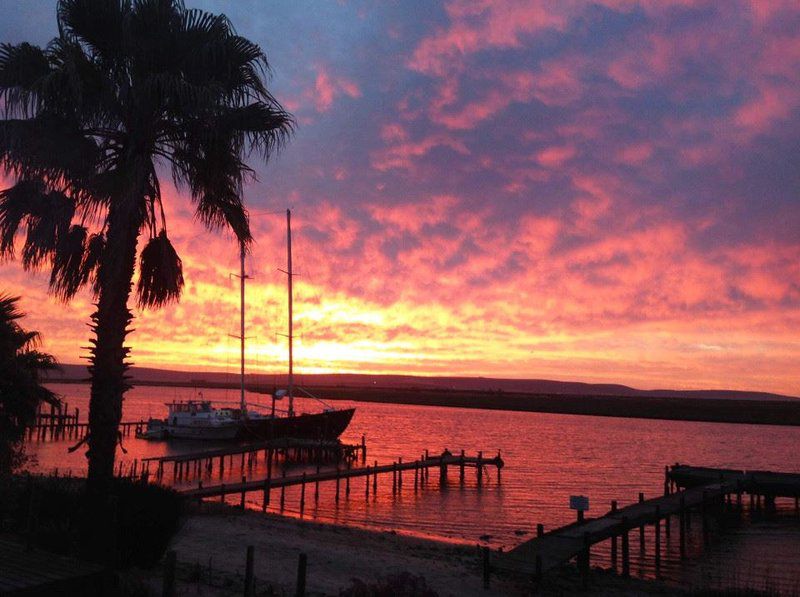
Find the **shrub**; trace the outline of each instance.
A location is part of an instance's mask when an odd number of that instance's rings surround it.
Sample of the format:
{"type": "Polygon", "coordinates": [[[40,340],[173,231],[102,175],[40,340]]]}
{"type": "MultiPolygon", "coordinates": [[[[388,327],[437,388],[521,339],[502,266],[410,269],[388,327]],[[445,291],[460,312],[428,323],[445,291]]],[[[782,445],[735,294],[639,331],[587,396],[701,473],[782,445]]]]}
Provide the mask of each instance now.
{"type": "Polygon", "coordinates": [[[437,593],[428,587],[424,577],[414,575],[408,572],[403,572],[382,578],[372,583],[366,583],[358,579],[353,579],[352,584],[349,588],[340,591],[340,597],[437,597],[437,593]]]}
{"type": "Polygon", "coordinates": [[[32,532],[32,541],[43,549],[67,555],[86,557],[123,568],[133,565],[150,568],[159,561],[171,538],[178,528],[183,509],[181,497],[174,491],[161,487],[123,479],[114,479],[105,512],[93,511],[89,508],[85,490],[85,479],[57,477],[17,477],[5,493],[0,507],[10,529],[21,534],[32,532]],[[105,521],[115,521],[110,527],[105,521]]]}

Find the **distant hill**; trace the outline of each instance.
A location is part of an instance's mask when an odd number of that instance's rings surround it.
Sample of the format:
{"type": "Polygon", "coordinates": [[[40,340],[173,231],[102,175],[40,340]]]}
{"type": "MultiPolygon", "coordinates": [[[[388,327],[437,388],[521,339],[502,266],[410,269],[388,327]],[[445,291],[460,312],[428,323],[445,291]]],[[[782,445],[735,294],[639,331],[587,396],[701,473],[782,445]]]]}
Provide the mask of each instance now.
{"type": "MultiPolygon", "coordinates": [[[[560,395],[611,396],[663,398],[683,398],[745,400],[799,400],[795,397],[765,392],[726,390],[672,390],[666,389],[642,390],[619,384],[598,384],[532,379],[506,379],[475,377],[419,377],[406,375],[332,374],[296,375],[297,383],[310,387],[348,387],[474,391],[480,392],[560,395]]],[[[175,371],[133,366],[130,371],[132,381],[150,384],[165,383],[169,385],[197,386],[214,385],[238,385],[238,375],[232,373],[175,371]]],[[[89,374],[85,365],[62,365],[63,372],[51,374],[52,381],[68,381],[89,380],[89,374]]],[[[286,375],[258,375],[245,376],[248,386],[281,387],[286,385],[286,375]]]]}

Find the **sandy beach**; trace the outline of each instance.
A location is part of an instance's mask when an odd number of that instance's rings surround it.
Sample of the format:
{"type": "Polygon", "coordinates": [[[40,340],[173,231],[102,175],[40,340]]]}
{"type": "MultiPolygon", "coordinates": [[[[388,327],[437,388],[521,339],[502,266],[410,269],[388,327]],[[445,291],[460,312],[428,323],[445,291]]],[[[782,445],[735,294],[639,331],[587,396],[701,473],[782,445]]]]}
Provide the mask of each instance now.
{"type": "Polygon", "coordinates": [[[238,593],[245,567],[246,545],[253,545],[255,549],[254,566],[257,594],[268,594],[270,587],[277,594],[294,594],[299,553],[307,553],[307,590],[309,594],[336,595],[353,585],[356,579],[369,584],[399,573],[424,577],[427,586],[441,596],[498,595],[523,594],[525,587],[509,579],[493,579],[491,590],[483,589],[481,561],[478,548],[400,535],[390,531],[382,532],[300,520],[206,504],[203,509],[190,515],[172,541],[179,565],[179,594],[208,595],[238,593]],[[212,571],[212,587],[206,580],[209,564],[212,571]]]}
{"type": "MultiPolygon", "coordinates": [[[[529,595],[533,588],[525,580],[492,574],[490,589],[483,588],[481,555],[478,548],[397,534],[391,531],[378,531],[306,521],[207,503],[201,510],[190,514],[170,546],[178,553],[176,595],[226,596],[242,594],[247,545],[254,545],[255,595],[295,595],[299,553],[308,555],[306,595],[339,595],[361,583],[374,586],[393,576],[401,575],[416,577],[415,590],[398,593],[396,586],[379,592],[354,591],[354,595],[391,595],[400,594],[478,597],[529,595]],[[432,592],[419,591],[423,586],[432,592]]],[[[683,594],[680,590],[656,582],[634,579],[624,580],[596,568],[592,573],[591,593],[597,595],[630,595],[683,594]]],[[[538,589],[542,595],[561,595],[581,591],[578,575],[567,569],[550,576],[538,589]]],[[[160,569],[132,574],[127,580],[146,587],[150,594],[160,594],[162,578],[160,569]]]]}

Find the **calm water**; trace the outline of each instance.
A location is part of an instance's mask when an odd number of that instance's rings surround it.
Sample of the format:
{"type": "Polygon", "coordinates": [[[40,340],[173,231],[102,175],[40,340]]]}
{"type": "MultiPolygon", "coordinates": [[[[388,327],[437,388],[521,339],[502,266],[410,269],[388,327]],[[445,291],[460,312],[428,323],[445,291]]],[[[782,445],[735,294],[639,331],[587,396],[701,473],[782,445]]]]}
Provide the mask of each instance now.
{"type": "MultiPolygon", "coordinates": [[[[319,505],[314,504],[313,493],[307,493],[305,516],[339,523],[387,529],[467,543],[482,543],[507,549],[523,541],[539,522],[549,528],[570,522],[575,515],[567,508],[570,494],[584,494],[591,498],[590,516],[604,514],[613,498],[623,505],[637,500],[640,490],[650,497],[663,491],[664,465],[677,462],[707,466],[800,472],[800,428],[645,420],[366,403],[339,401],[336,406],[356,406],[356,415],[341,440],[355,444],[366,434],[370,462],[389,463],[399,458],[414,460],[426,449],[438,454],[445,448],[493,456],[500,450],[506,462],[500,485],[494,468],[488,469],[483,488],[477,488],[474,470],[468,469],[466,485],[459,487],[457,470],[451,471],[449,488],[440,492],[437,477],[432,470],[428,487],[414,494],[412,473],[406,473],[402,493],[394,498],[385,478],[379,479],[378,496],[365,500],[363,479],[353,480],[351,498],[335,504],[332,484],[322,484],[319,505]]],[[[800,593],[800,523],[794,515],[794,503],[780,502],[778,520],[745,520],[715,537],[706,549],[697,536],[690,541],[691,559],[682,563],[677,559],[677,531],[662,548],[666,554],[661,574],[669,580],[699,587],[736,585],[756,588],[773,587],[791,593],[800,593]]],[[[142,387],[129,392],[123,409],[125,421],[164,415],[164,401],[194,397],[190,389],[142,387]]],[[[86,469],[82,450],[68,455],[68,442],[47,443],[32,446],[29,450],[39,458],[34,468],[46,473],[56,467],[76,473],[86,469]]],[[[124,460],[204,448],[209,444],[151,442],[126,437],[124,460]]],[[[631,533],[632,571],[652,577],[652,529],[647,529],[648,552],[642,557],[638,551],[638,533],[631,533]]],[[[53,388],[85,415],[88,402],[88,386],[53,384],[53,388]]],[[[298,515],[300,488],[287,489],[285,514],[298,515]]],[[[204,390],[206,399],[235,401],[239,398],[234,390],[204,390]]],[[[598,545],[592,552],[593,561],[600,564],[608,560],[608,545],[598,545]]],[[[317,402],[300,399],[298,409],[319,410],[317,402]]],[[[250,506],[260,509],[260,494],[249,494],[250,506]]],[[[232,478],[240,477],[239,467],[234,465],[232,478]]],[[[279,505],[275,492],[271,507],[279,505]]],[[[263,470],[250,475],[264,478],[263,470]]],[[[250,402],[266,398],[252,395],[250,402]]],[[[699,520],[692,530],[699,533],[699,520]]]]}

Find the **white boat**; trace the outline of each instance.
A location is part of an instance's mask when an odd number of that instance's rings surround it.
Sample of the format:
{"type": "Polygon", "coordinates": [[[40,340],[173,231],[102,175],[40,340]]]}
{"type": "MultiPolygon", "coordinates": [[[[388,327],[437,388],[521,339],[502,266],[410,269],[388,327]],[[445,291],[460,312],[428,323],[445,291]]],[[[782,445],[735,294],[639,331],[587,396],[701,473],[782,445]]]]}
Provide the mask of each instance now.
{"type": "Polygon", "coordinates": [[[148,422],[146,430],[140,435],[147,439],[165,439],[170,438],[191,439],[224,440],[235,439],[239,431],[241,424],[238,412],[231,409],[214,408],[210,401],[202,400],[202,393],[199,400],[194,400],[166,403],[168,410],[168,419],[157,419],[151,418],[148,422]]]}

